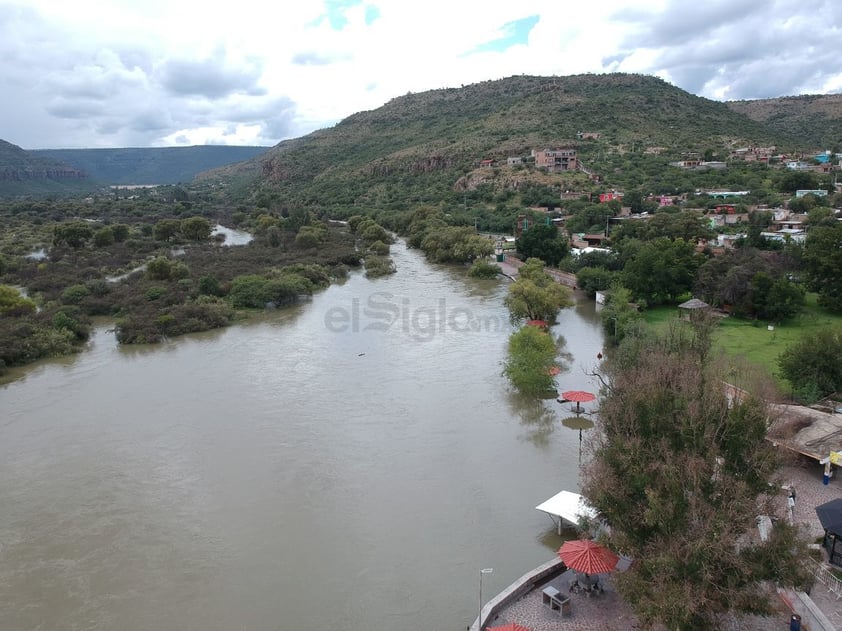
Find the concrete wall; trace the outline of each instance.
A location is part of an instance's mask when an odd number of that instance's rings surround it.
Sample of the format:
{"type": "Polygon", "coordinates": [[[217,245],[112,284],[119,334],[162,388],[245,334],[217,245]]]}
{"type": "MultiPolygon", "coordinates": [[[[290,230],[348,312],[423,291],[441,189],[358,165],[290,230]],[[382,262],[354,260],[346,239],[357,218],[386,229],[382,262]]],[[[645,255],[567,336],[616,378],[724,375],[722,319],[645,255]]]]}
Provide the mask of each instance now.
{"type": "Polygon", "coordinates": [[[540,585],[565,572],[567,568],[560,559],[554,559],[539,566],[533,570],[525,574],[484,605],[477,620],[469,627],[467,631],[480,631],[488,620],[493,620],[499,611],[531,591],[540,585]]]}

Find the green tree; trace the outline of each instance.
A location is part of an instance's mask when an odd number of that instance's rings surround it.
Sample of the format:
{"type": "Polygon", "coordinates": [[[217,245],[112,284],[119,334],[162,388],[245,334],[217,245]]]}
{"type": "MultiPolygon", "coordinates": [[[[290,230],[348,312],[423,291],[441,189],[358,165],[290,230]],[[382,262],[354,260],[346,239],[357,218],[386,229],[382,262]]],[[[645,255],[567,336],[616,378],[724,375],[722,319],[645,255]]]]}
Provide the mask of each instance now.
{"type": "Polygon", "coordinates": [[[236,277],[232,281],[229,296],[231,303],[234,308],[263,308],[267,302],[265,289],[269,281],[267,278],[257,275],[244,275],[236,277]]]}
{"type": "Polygon", "coordinates": [[[609,345],[615,346],[628,336],[636,335],[643,322],[643,317],[635,305],[631,303],[631,291],[615,282],[606,294],[606,299],[600,314],[603,329],[605,338],[609,345]]]}
{"type": "Polygon", "coordinates": [[[842,285],[839,281],[842,276],[842,222],[831,226],[822,225],[811,229],[807,236],[802,256],[803,268],[807,278],[809,289],[818,292],[820,304],[834,311],[842,311],[842,285]]]}
{"type": "Polygon", "coordinates": [[[36,309],[36,305],[34,301],[23,296],[19,291],[12,287],[5,285],[0,285],[0,316],[19,316],[28,315],[34,313],[36,309]]]}
{"type": "Polygon", "coordinates": [[[805,292],[802,288],[783,277],[775,279],[765,272],[759,272],[752,278],[751,298],[755,311],[756,316],[761,319],[780,322],[790,319],[799,313],[804,304],[805,292]]]}
{"type": "Polygon", "coordinates": [[[180,233],[187,239],[198,242],[207,241],[210,237],[213,228],[208,220],[200,216],[195,216],[182,220],[180,224],[180,233]]]}
{"type": "Polygon", "coordinates": [[[575,233],[604,232],[608,225],[610,218],[616,215],[619,210],[620,203],[617,199],[604,204],[588,204],[581,208],[574,211],[572,215],[565,222],[565,226],[571,234],[575,233]]]}
{"type": "Polygon", "coordinates": [[[121,243],[125,241],[129,237],[130,229],[128,225],[120,223],[111,226],[112,233],[116,242],[121,243]]]}
{"type": "Polygon", "coordinates": [[[476,259],[489,256],[493,253],[494,245],[489,239],[477,235],[472,228],[461,226],[446,226],[442,227],[432,227],[425,231],[425,235],[420,245],[425,254],[433,262],[471,262],[476,259]]]}
{"type": "Polygon", "coordinates": [[[319,234],[308,226],[302,226],[296,235],[295,242],[296,247],[303,249],[311,249],[317,247],[321,242],[319,234]]]}
{"type": "Polygon", "coordinates": [[[783,193],[794,193],[798,190],[815,190],[818,186],[818,181],[815,174],[809,171],[797,170],[788,170],[780,179],[778,183],[778,190],[783,193]]]}
{"type": "Polygon", "coordinates": [[[535,224],[526,229],[516,243],[516,247],[519,254],[526,258],[537,258],[541,260],[547,265],[554,267],[569,253],[569,246],[567,241],[553,224],[535,224]]]}
{"type": "Polygon", "coordinates": [[[519,323],[525,319],[540,320],[554,322],[559,310],[573,305],[570,289],[556,282],[543,268],[543,262],[538,259],[532,258],[527,260],[519,270],[518,279],[509,286],[509,292],[504,301],[510,313],[510,318],[513,323],[519,323]]]}
{"type": "Polygon", "coordinates": [[[203,276],[199,279],[198,288],[200,295],[217,296],[222,296],[223,292],[219,280],[214,276],[209,274],[203,276]]]}
{"type": "Polygon", "coordinates": [[[503,373],[517,390],[523,394],[530,396],[538,396],[555,389],[551,369],[555,363],[558,348],[549,333],[538,327],[526,326],[521,328],[510,336],[508,344],[508,356],[504,363],[503,373]]]}
{"type": "Polygon", "coordinates": [[[593,298],[597,291],[609,289],[617,274],[602,267],[584,267],[579,269],[576,276],[576,282],[578,287],[587,293],[589,297],[593,298]]]}
{"type": "Polygon", "coordinates": [[[160,219],[154,226],[154,238],[159,241],[170,241],[180,234],[181,226],[181,220],[175,219],[160,219]]]}
{"type": "Polygon", "coordinates": [[[842,363],[839,358],[842,357],[842,329],[824,328],[818,330],[804,333],[800,339],[785,349],[778,358],[778,365],[782,374],[792,385],[797,392],[814,394],[809,398],[818,399],[835,392],[842,391],[842,363]]]}
{"type": "Polygon", "coordinates": [[[660,304],[671,301],[691,290],[701,260],[696,253],[694,244],[678,239],[674,241],[663,237],[642,244],[632,259],[627,262],[622,275],[623,285],[631,290],[635,300],[643,300],[650,304],[660,304]]]}
{"type": "Polygon", "coordinates": [[[146,272],[146,276],[151,280],[168,280],[172,277],[173,265],[169,259],[165,257],[157,257],[147,263],[146,272]]]}
{"type": "Polygon", "coordinates": [[[94,245],[99,248],[105,248],[113,244],[115,241],[113,230],[110,226],[106,226],[94,232],[93,239],[94,245]]]}
{"type": "Polygon", "coordinates": [[[79,221],[66,222],[56,225],[53,230],[53,241],[54,245],[66,245],[72,248],[77,249],[84,247],[87,242],[93,235],[93,229],[88,223],[79,221]]]}
{"type": "Polygon", "coordinates": [[[706,323],[697,328],[672,326],[663,338],[622,345],[617,357],[605,362],[603,377],[605,386],[591,458],[583,474],[583,493],[610,527],[605,543],[635,559],[628,571],[614,575],[617,589],[647,629],[659,624],[670,630],[719,629],[725,613],[771,613],[770,592],[765,582],[802,587],[809,578],[800,558],[807,546],[797,540],[797,530],[780,519],[767,542],[748,543],[758,514],[775,514],[775,497],[768,489],[779,488],[777,452],[765,439],[767,411],[759,395],[729,400],[722,385],[727,367],[711,361],[706,323]]]}

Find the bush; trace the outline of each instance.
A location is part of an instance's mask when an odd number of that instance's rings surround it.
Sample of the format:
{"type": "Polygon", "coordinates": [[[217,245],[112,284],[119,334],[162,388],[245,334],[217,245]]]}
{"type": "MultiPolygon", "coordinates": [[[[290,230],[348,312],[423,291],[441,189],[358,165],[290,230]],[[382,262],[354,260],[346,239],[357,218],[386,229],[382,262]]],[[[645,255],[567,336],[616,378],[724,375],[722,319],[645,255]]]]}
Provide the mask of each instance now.
{"type": "Polygon", "coordinates": [[[229,292],[229,297],[234,308],[261,308],[265,306],[265,288],[268,283],[268,279],[262,276],[254,275],[245,275],[233,279],[231,283],[231,288],[229,292]]]}
{"type": "Polygon", "coordinates": [[[496,265],[484,259],[477,259],[471,266],[468,273],[472,277],[485,279],[496,278],[500,272],[500,268],[496,265]]]}
{"type": "Polygon", "coordinates": [[[393,262],[390,258],[371,254],[365,257],[365,261],[366,277],[373,278],[391,274],[397,271],[393,262]]]}
{"type": "Polygon", "coordinates": [[[150,280],[170,280],[172,269],[172,264],[170,260],[165,257],[158,257],[147,263],[146,274],[150,280]]]}
{"type": "Polygon", "coordinates": [[[148,289],[145,293],[145,299],[148,301],[153,301],[158,299],[166,293],[166,291],[163,287],[157,286],[153,286],[148,289]]]}
{"type": "Polygon", "coordinates": [[[81,303],[91,293],[87,286],[76,284],[78,285],[73,285],[67,288],[62,292],[61,299],[65,304],[71,304],[76,305],[81,303]]]}

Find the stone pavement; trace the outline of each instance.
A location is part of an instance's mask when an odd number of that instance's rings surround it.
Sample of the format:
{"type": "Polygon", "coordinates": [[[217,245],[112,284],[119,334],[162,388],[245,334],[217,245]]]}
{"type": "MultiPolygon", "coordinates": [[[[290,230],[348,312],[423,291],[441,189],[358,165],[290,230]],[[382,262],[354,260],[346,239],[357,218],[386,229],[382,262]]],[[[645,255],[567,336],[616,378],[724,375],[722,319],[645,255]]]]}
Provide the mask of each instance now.
{"type": "MultiPolygon", "coordinates": [[[[637,631],[641,628],[629,605],[615,591],[610,577],[600,576],[606,590],[602,594],[591,596],[581,593],[570,594],[572,614],[563,617],[542,603],[542,589],[550,584],[564,594],[568,594],[569,575],[565,574],[542,585],[500,612],[497,618],[487,623],[487,630],[512,622],[522,625],[533,631],[637,631]]],[[[780,631],[788,627],[790,611],[782,600],[774,600],[778,607],[777,614],[769,617],[751,616],[734,617],[725,621],[719,628],[723,631],[780,631]]]]}
{"type": "MultiPolygon", "coordinates": [[[[496,618],[487,622],[487,629],[510,623],[520,624],[534,631],[591,631],[596,629],[608,631],[632,631],[640,628],[630,606],[620,598],[613,586],[610,575],[601,577],[606,592],[590,597],[583,593],[569,594],[570,573],[566,573],[539,586],[499,611],[496,618]],[[542,603],[542,589],[549,584],[571,598],[572,615],[563,617],[542,603]]],[[[832,478],[827,486],[822,481],[823,467],[813,460],[800,457],[781,471],[780,514],[784,519],[787,514],[788,487],[792,485],[796,491],[796,503],[793,513],[795,523],[800,524],[811,541],[824,534],[815,511],[816,506],[842,496],[842,479],[832,478]]],[[[720,628],[726,631],[779,631],[788,628],[792,610],[790,606],[795,602],[796,612],[800,611],[795,593],[789,592],[773,600],[778,606],[777,614],[769,617],[745,616],[724,621],[720,628]]],[[[809,597],[835,628],[842,631],[842,601],[817,582],[810,591],[809,597]]],[[[809,626],[806,615],[802,626],[803,631],[817,631],[809,626]]]]}

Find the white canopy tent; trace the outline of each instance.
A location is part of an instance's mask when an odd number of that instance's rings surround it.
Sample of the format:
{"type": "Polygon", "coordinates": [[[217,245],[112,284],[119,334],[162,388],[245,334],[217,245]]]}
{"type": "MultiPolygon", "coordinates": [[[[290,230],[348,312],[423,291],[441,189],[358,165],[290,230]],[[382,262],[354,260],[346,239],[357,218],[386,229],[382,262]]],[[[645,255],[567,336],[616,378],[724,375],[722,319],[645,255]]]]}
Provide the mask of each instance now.
{"type": "Polygon", "coordinates": [[[588,504],[584,497],[579,494],[567,491],[562,491],[535,507],[538,510],[547,513],[557,526],[560,535],[563,522],[567,522],[574,526],[578,526],[580,518],[594,518],[597,514],[596,510],[588,504]]]}

